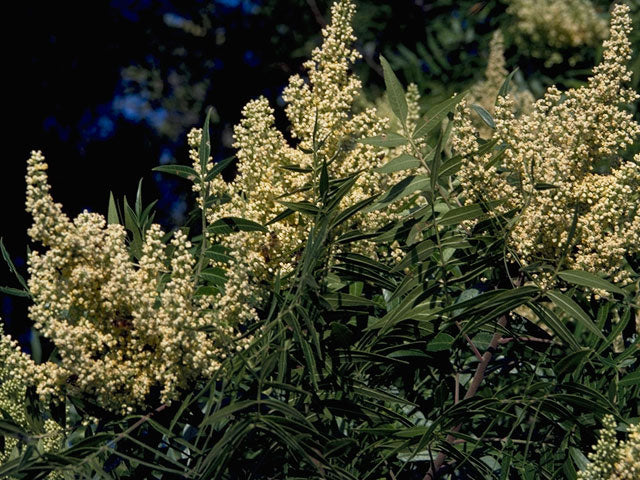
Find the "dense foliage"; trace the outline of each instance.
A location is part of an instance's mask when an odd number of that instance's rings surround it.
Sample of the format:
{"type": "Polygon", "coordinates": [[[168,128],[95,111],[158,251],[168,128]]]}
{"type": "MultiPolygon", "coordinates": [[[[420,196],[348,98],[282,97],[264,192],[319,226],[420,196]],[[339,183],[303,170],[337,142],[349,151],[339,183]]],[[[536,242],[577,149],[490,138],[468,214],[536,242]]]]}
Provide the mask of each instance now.
{"type": "MultiPolygon", "coordinates": [[[[235,160],[212,161],[210,110],[202,128],[188,134],[191,165],[164,165],[154,170],[178,176],[191,185],[197,202],[185,226],[167,234],[154,222],[154,203],[144,207],[140,187],[133,205],[110,198],[107,215],[85,212],[70,220],[53,198],[43,154],[32,151],[27,170],[27,210],[33,217],[28,279],[4,292],[29,298],[35,329],[55,347],[45,362],[28,356],[6,335],[0,341],[0,476],[11,478],[433,479],[438,478],[637,478],[639,397],[638,342],[640,331],[640,156],[636,153],[640,128],[629,105],[637,100],[628,63],[631,58],[631,9],[623,4],[612,7],[608,31],[595,10],[553,37],[553,49],[585,37],[585,46],[604,39],[602,59],[584,86],[566,89],[548,88],[538,100],[506,70],[503,37],[494,34],[486,79],[469,91],[423,102],[419,82],[404,87],[383,55],[379,59],[387,95],[377,103],[362,97],[362,83],[351,67],[360,55],[353,47],[355,3],[339,0],[302,74],[292,76],[283,94],[288,129],[283,132],[266,97],[249,101],[234,132],[237,174],[230,183],[221,177],[235,160]],[[616,442],[615,425],[630,438],[616,442]]],[[[541,20],[524,14],[533,4],[511,2],[523,21],[541,20]]],[[[568,10],[589,3],[567,2],[568,10]]],[[[16,272],[3,246],[3,257],[16,272]]]]}

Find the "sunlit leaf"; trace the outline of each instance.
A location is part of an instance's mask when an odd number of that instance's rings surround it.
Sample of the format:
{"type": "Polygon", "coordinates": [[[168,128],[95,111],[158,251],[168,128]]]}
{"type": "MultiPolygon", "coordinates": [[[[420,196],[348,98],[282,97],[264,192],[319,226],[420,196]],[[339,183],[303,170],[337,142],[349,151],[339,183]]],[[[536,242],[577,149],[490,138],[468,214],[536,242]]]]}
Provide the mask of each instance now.
{"type": "Polygon", "coordinates": [[[404,90],[388,62],[383,56],[380,56],[380,61],[383,69],[383,73],[386,89],[386,94],[390,105],[393,112],[400,121],[402,125],[406,124],[408,112],[408,107],[404,90]]]}

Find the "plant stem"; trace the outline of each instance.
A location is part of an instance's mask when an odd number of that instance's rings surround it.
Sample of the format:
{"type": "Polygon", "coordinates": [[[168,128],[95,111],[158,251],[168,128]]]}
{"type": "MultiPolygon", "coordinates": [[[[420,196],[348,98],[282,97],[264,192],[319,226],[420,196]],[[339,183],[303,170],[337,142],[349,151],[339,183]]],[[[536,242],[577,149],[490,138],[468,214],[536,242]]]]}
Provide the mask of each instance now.
{"type": "MultiPolygon", "coordinates": [[[[464,397],[465,400],[473,397],[476,393],[484,377],[486,369],[493,356],[494,351],[500,342],[502,335],[499,330],[507,325],[507,315],[502,315],[498,320],[499,329],[494,334],[489,346],[483,355],[481,360],[477,367],[468,390],[464,397]]],[[[435,480],[435,475],[446,459],[446,453],[440,452],[434,461],[433,464],[423,479],[424,480],[435,480]]],[[[458,432],[461,427],[461,423],[451,429],[451,433],[447,436],[446,441],[451,444],[455,439],[454,433],[458,432]]]]}

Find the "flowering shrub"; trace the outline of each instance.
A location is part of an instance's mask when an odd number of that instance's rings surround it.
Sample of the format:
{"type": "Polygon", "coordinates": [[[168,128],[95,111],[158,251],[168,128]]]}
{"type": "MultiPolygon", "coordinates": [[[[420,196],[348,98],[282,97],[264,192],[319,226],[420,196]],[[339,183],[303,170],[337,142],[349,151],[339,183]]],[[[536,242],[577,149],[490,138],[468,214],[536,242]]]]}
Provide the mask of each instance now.
{"type": "MultiPolygon", "coordinates": [[[[557,50],[569,47],[587,46],[594,47],[607,37],[607,24],[605,19],[598,13],[590,0],[569,0],[561,2],[550,0],[510,0],[508,10],[516,19],[514,30],[518,44],[525,48],[529,47],[534,55],[546,59],[546,65],[562,62],[562,56],[557,50]]],[[[569,57],[569,63],[576,62],[576,57],[569,57]]]]}
{"type": "MultiPolygon", "coordinates": [[[[414,83],[405,90],[388,62],[381,57],[387,105],[360,98],[361,83],[349,70],[357,59],[351,23],[355,8],[351,0],[340,0],[333,4],[331,22],[323,31],[324,42],[304,65],[308,77],[293,76],[283,94],[291,139],[275,127],[275,112],[263,97],[248,103],[234,132],[239,174],[228,184],[219,175],[231,160],[212,163],[209,118],[188,136],[192,166],[166,165],[155,168],[190,180],[198,197],[195,213],[201,226],[165,234],[138,198],[133,209],[124,201],[122,216],[111,201],[107,217],[85,211],[71,221],[51,197],[43,154],[33,151],[27,165],[27,209],[34,219],[28,234],[38,245],[28,258],[29,280],[21,294],[31,297],[30,316],[37,330],[57,348],[49,360],[37,365],[6,336],[0,337],[0,477],[26,478],[59,475],[65,478],[294,478],[342,479],[391,478],[435,480],[451,473],[464,478],[556,478],[576,475],[584,434],[600,412],[628,420],[638,409],[637,338],[638,292],[640,157],[628,158],[624,151],[640,137],[640,126],[623,107],[639,96],[629,88],[629,6],[615,6],[602,60],[585,86],[562,92],[553,87],[530,107],[507,93],[509,81],[500,34],[494,36],[485,83],[445,100],[420,113],[420,91],[414,83]],[[42,403],[35,414],[27,393],[35,388],[42,403]],[[481,104],[482,133],[470,105],[481,104]]],[[[581,478],[635,478],[638,429],[632,426],[628,443],[616,443],[612,417],[606,416],[603,436],[581,478]]]]}
{"type": "Polygon", "coordinates": [[[619,442],[617,438],[615,417],[608,415],[603,418],[603,428],[600,432],[600,437],[589,456],[590,463],[586,468],[578,473],[578,480],[632,480],[640,477],[640,424],[630,425],[628,440],[619,442]]]}
{"type": "MultiPolygon", "coordinates": [[[[472,87],[469,98],[467,100],[467,104],[477,104],[486,110],[490,115],[494,115],[496,99],[503,84],[508,74],[506,67],[503,33],[497,29],[492,36],[487,65],[485,72],[485,79],[472,87]]],[[[534,101],[533,95],[527,90],[515,92],[512,94],[514,101],[516,113],[530,113],[531,107],[534,101]]],[[[490,138],[494,131],[485,123],[476,117],[474,124],[478,130],[481,138],[490,138]]]]}
{"type": "MultiPolygon", "coordinates": [[[[478,146],[468,107],[463,106],[459,112],[453,142],[455,151],[466,156],[459,176],[468,204],[480,201],[503,201],[498,211],[505,213],[513,208],[522,209],[508,240],[514,256],[524,266],[556,260],[564,261],[568,267],[609,274],[617,283],[631,279],[623,261],[625,254],[635,256],[640,250],[640,213],[637,208],[640,179],[640,156],[626,161],[621,153],[640,136],[640,126],[621,105],[637,100],[638,93],[624,87],[632,76],[626,66],[631,53],[628,37],[630,30],[629,7],[620,4],[613,9],[610,38],[605,41],[603,59],[586,86],[561,92],[554,87],[549,88],[544,97],[536,102],[531,113],[516,117],[513,112],[514,101],[512,97],[500,98],[495,111],[495,140],[505,148],[499,160],[493,152],[477,155],[478,146]],[[574,216],[577,223],[572,230],[574,216]]],[[[535,275],[545,285],[550,277],[549,272],[542,272],[535,275]]]]}
{"type": "MultiPolygon", "coordinates": [[[[27,389],[33,382],[29,376],[34,367],[33,362],[30,357],[20,351],[16,341],[1,333],[0,338],[0,409],[5,417],[11,420],[13,426],[25,429],[33,438],[38,448],[43,452],[59,450],[63,439],[62,427],[50,418],[44,419],[40,418],[38,422],[34,422],[28,417],[26,401],[27,389]]],[[[19,430],[14,429],[12,433],[17,436],[6,437],[0,449],[0,466],[18,457],[17,452],[14,448],[18,446],[20,437],[19,430]]],[[[51,473],[47,478],[54,480],[61,477],[51,473]]]]}
{"type": "MultiPolygon", "coordinates": [[[[275,127],[274,112],[265,98],[254,99],[245,106],[240,124],[234,130],[234,146],[237,150],[238,177],[228,184],[218,176],[208,187],[219,195],[229,195],[230,201],[205,211],[210,224],[220,217],[243,217],[267,225],[288,207],[289,216],[268,226],[269,233],[242,232],[215,239],[234,253],[228,264],[213,260],[212,267],[225,268],[228,276],[224,294],[217,301],[215,309],[220,318],[258,319],[255,308],[265,301],[264,284],[276,273],[287,277],[294,269],[311,227],[307,215],[319,206],[320,197],[317,190],[309,188],[310,182],[318,178],[323,164],[332,178],[345,179],[359,172],[354,185],[339,204],[345,206],[363,201],[382,191],[388,185],[403,179],[401,174],[384,175],[375,170],[393,157],[357,140],[382,134],[389,120],[378,115],[374,108],[357,109],[362,83],[349,70],[350,64],[359,58],[359,53],[350,46],[354,40],[351,22],[355,9],[353,1],[334,2],[331,13],[332,22],[323,30],[323,45],[312,52],[312,59],[304,64],[308,77],[293,75],[283,93],[294,146],[275,127]]],[[[354,226],[367,230],[375,230],[395,218],[400,207],[395,207],[367,214],[357,213],[354,226]]],[[[361,241],[352,250],[374,256],[393,252],[375,250],[375,245],[361,241]]],[[[411,127],[418,118],[417,93],[410,89],[409,98],[412,112],[407,121],[411,127]]],[[[192,149],[199,144],[200,133],[195,133],[192,149]]],[[[198,161],[198,151],[193,149],[194,168],[198,161]]]]}
{"type": "Polygon", "coordinates": [[[72,223],[52,199],[46,173],[47,166],[41,152],[33,152],[28,162],[27,183],[27,208],[34,220],[29,235],[48,249],[44,252],[33,251],[29,258],[29,287],[34,302],[29,311],[37,329],[57,347],[60,360],[30,367],[38,392],[43,398],[64,395],[64,389],[90,394],[102,407],[126,413],[147,404],[155,393],[163,403],[175,399],[180,390],[202,376],[211,376],[219,366],[219,360],[233,334],[233,317],[223,322],[210,311],[208,296],[195,297],[194,258],[190,251],[191,244],[181,231],[176,232],[171,241],[172,253],[168,252],[163,240],[164,233],[158,225],[151,225],[146,232],[141,256],[137,264],[131,259],[124,227],[118,224],[108,224],[101,214],[83,212],[72,223]]]}

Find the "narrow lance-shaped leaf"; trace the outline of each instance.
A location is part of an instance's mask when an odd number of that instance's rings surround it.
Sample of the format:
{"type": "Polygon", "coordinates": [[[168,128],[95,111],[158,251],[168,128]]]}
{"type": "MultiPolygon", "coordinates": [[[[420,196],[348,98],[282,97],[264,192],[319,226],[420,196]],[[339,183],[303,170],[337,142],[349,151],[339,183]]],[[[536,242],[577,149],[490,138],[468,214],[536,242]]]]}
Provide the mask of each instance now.
{"type": "Polygon", "coordinates": [[[226,281],[226,277],[224,273],[224,270],[218,267],[208,268],[204,270],[199,275],[204,279],[216,285],[224,285],[226,281]]]}
{"type": "Polygon", "coordinates": [[[29,296],[30,298],[30,293],[24,290],[22,290],[10,287],[4,287],[0,286],[0,293],[3,293],[9,295],[28,298],[29,296]]]}
{"type": "Polygon", "coordinates": [[[384,165],[374,170],[380,173],[390,173],[403,170],[416,168],[420,166],[420,161],[414,156],[404,153],[399,156],[393,159],[384,165]]]}
{"type": "Polygon", "coordinates": [[[430,189],[430,181],[429,177],[421,175],[413,175],[405,178],[392,187],[378,202],[365,210],[365,212],[369,211],[378,210],[386,207],[390,204],[416,192],[430,189]]]}
{"type": "Polygon", "coordinates": [[[10,271],[14,274],[21,285],[25,290],[28,290],[27,284],[21,274],[17,270],[11,259],[9,254],[6,249],[3,242],[2,238],[0,238],[0,251],[4,260],[7,264],[10,271]]]}
{"type": "Polygon", "coordinates": [[[435,189],[440,172],[441,160],[442,153],[443,147],[447,140],[451,132],[453,126],[453,122],[449,122],[444,133],[439,135],[437,144],[433,152],[433,159],[431,163],[431,172],[430,185],[431,191],[435,191],[435,189]]]}
{"type": "Polygon", "coordinates": [[[310,215],[316,215],[319,210],[317,206],[309,202],[289,202],[279,201],[279,203],[291,210],[310,215]]]}
{"type": "Polygon", "coordinates": [[[135,258],[140,258],[142,254],[142,236],[138,224],[138,219],[135,213],[129,205],[125,195],[124,200],[124,213],[125,227],[131,232],[133,237],[130,245],[131,251],[135,258]]]}
{"type": "Polygon", "coordinates": [[[496,98],[496,102],[497,104],[498,98],[502,97],[506,96],[508,94],[510,86],[510,83],[513,77],[518,70],[517,66],[505,79],[502,85],[499,90],[497,100],[496,98]]]}
{"type": "Polygon", "coordinates": [[[453,111],[456,105],[463,99],[467,92],[463,92],[432,107],[426,114],[427,120],[422,120],[417,124],[412,136],[415,140],[421,138],[427,135],[433,130],[440,125],[442,121],[449,113],[453,111]]]}
{"type": "Polygon", "coordinates": [[[625,294],[625,291],[606,280],[603,279],[593,273],[577,270],[567,270],[558,273],[558,276],[563,280],[571,284],[594,288],[617,293],[625,294]]]}
{"type": "Polygon", "coordinates": [[[153,168],[152,171],[160,172],[175,175],[193,182],[197,178],[197,174],[195,170],[189,166],[179,165],[162,165],[153,168]]]}
{"type": "Polygon", "coordinates": [[[337,309],[341,307],[371,307],[375,305],[374,302],[366,298],[348,294],[342,293],[328,293],[323,296],[324,301],[325,299],[333,309],[337,309]]]}
{"type": "Polygon", "coordinates": [[[142,187],[142,177],[139,181],[137,190],[136,195],[135,205],[134,206],[136,215],[139,220],[140,220],[142,212],[142,195],[141,191],[142,187]]]}
{"type": "Polygon", "coordinates": [[[383,70],[383,74],[386,87],[386,93],[392,110],[403,126],[406,124],[408,112],[408,107],[404,90],[388,62],[383,56],[379,56],[383,70]]]}
{"type": "Polygon", "coordinates": [[[319,186],[319,192],[321,197],[323,197],[327,194],[329,187],[329,180],[327,166],[326,162],[323,162],[321,169],[320,175],[319,186]]]}
{"type": "Polygon", "coordinates": [[[552,301],[567,314],[578,321],[591,332],[601,338],[604,339],[602,332],[597,327],[593,321],[589,317],[576,302],[566,295],[557,291],[551,291],[547,293],[548,298],[552,301]]]}
{"type": "Polygon", "coordinates": [[[640,371],[636,371],[628,374],[623,377],[618,383],[621,386],[634,386],[640,385],[640,371]]]}
{"type": "Polygon", "coordinates": [[[107,218],[108,224],[119,224],[119,218],[115,202],[114,197],[112,192],[110,192],[108,207],[108,211],[107,218]]]}
{"type": "Polygon", "coordinates": [[[211,170],[207,174],[205,181],[211,181],[226,168],[230,165],[230,163],[235,159],[235,155],[224,159],[215,164],[211,170]]]}
{"type": "Polygon", "coordinates": [[[575,351],[580,350],[581,347],[575,338],[562,321],[550,310],[545,307],[534,302],[532,302],[527,304],[534,312],[541,322],[545,324],[556,335],[575,351]]]}
{"type": "Polygon", "coordinates": [[[395,133],[389,133],[378,136],[370,137],[358,140],[359,143],[380,147],[389,148],[394,148],[400,146],[406,145],[408,142],[407,138],[395,133]]]}
{"type": "Polygon", "coordinates": [[[471,107],[480,117],[485,124],[490,128],[495,130],[496,126],[494,121],[490,113],[485,109],[481,106],[477,104],[473,104],[471,107]]]}
{"type": "Polygon", "coordinates": [[[478,218],[484,215],[485,213],[481,206],[477,204],[469,205],[452,209],[446,212],[437,220],[440,225],[455,225],[467,220],[478,218]]]}
{"type": "Polygon", "coordinates": [[[427,351],[435,352],[439,351],[448,350],[454,342],[454,338],[450,335],[443,332],[441,332],[436,335],[436,337],[428,343],[426,347],[427,351]]]}
{"type": "Polygon", "coordinates": [[[217,220],[206,229],[211,233],[216,234],[226,234],[241,231],[254,231],[267,232],[266,228],[258,223],[250,220],[236,217],[225,217],[217,220]]]}
{"type": "Polygon", "coordinates": [[[209,108],[206,116],[203,128],[199,152],[200,158],[200,163],[201,173],[204,175],[209,158],[211,149],[210,138],[210,119],[213,108],[209,108]]]}

